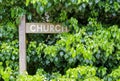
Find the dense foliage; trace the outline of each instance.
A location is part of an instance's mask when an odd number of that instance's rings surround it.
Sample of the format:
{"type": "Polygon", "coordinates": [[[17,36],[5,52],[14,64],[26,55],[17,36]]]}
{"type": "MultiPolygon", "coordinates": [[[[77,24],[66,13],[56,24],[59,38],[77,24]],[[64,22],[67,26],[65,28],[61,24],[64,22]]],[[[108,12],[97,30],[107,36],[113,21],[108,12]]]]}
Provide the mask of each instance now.
{"type": "Polygon", "coordinates": [[[25,0],[27,1],[21,0],[22,1],[16,0],[0,0],[0,81],[34,81],[32,80],[39,81],[120,81],[120,0],[25,0]],[[27,49],[27,71],[24,75],[20,75],[18,71],[19,69],[18,58],[19,60],[19,47],[18,28],[21,16],[26,15],[26,22],[41,22],[60,23],[64,26],[68,27],[70,31],[68,33],[56,34],[28,34],[26,39],[27,49]]]}

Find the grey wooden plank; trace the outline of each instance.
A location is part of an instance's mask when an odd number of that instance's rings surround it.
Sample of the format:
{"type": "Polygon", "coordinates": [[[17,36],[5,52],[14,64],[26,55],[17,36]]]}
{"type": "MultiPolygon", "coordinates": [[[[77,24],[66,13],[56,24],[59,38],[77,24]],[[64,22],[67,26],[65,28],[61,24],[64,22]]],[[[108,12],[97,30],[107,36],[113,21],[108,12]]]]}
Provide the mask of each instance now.
{"type": "Polygon", "coordinates": [[[24,73],[26,70],[26,41],[25,43],[26,39],[25,26],[25,17],[24,15],[21,19],[21,22],[19,26],[19,70],[20,74],[24,73]]]}
{"type": "Polygon", "coordinates": [[[68,31],[67,27],[63,27],[59,24],[45,23],[26,23],[26,33],[59,33],[68,32],[68,31]]]}

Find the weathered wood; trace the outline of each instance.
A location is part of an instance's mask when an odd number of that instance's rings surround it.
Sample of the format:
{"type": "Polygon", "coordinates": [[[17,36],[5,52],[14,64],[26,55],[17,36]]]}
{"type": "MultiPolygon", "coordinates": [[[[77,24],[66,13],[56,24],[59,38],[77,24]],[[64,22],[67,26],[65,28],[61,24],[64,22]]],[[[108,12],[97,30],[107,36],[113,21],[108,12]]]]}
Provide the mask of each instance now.
{"type": "Polygon", "coordinates": [[[68,31],[67,27],[63,27],[59,24],[43,23],[26,23],[26,33],[59,33],[68,32],[68,31]]]}
{"type": "Polygon", "coordinates": [[[25,28],[25,17],[24,15],[21,19],[21,22],[19,26],[19,70],[20,74],[24,73],[26,70],[26,46],[25,39],[26,41],[26,36],[25,31],[26,33],[25,28]]]}

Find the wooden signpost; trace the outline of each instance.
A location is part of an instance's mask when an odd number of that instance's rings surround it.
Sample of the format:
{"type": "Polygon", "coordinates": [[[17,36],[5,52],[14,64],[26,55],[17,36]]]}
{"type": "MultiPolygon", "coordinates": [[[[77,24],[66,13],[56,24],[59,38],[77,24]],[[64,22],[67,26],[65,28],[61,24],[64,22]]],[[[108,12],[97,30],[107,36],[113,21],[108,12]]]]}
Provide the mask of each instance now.
{"type": "Polygon", "coordinates": [[[25,72],[27,67],[26,58],[26,33],[57,33],[68,32],[68,31],[67,27],[63,27],[59,24],[44,23],[26,23],[25,19],[26,20],[25,16],[24,15],[21,19],[21,22],[19,26],[19,70],[20,74],[24,73],[25,72]]]}

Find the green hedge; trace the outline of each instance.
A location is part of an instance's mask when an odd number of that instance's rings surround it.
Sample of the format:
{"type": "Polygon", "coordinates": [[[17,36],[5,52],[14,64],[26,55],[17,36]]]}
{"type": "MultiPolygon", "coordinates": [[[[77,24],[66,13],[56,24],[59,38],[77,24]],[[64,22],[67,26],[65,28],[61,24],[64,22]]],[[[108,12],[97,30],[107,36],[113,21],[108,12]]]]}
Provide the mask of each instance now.
{"type": "Polygon", "coordinates": [[[0,0],[0,81],[29,81],[34,81],[32,80],[41,81],[120,81],[120,22],[119,24],[120,18],[120,0],[105,0],[107,1],[101,0],[63,0],[26,0],[26,3],[24,0],[18,1],[20,0],[0,0]],[[66,26],[71,30],[67,33],[57,34],[27,34],[26,45],[27,43],[27,71],[24,75],[20,75],[18,71],[19,71],[19,43],[18,34],[19,18],[25,14],[26,16],[26,22],[41,22],[60,23],[64,26],[66,26]]]}

